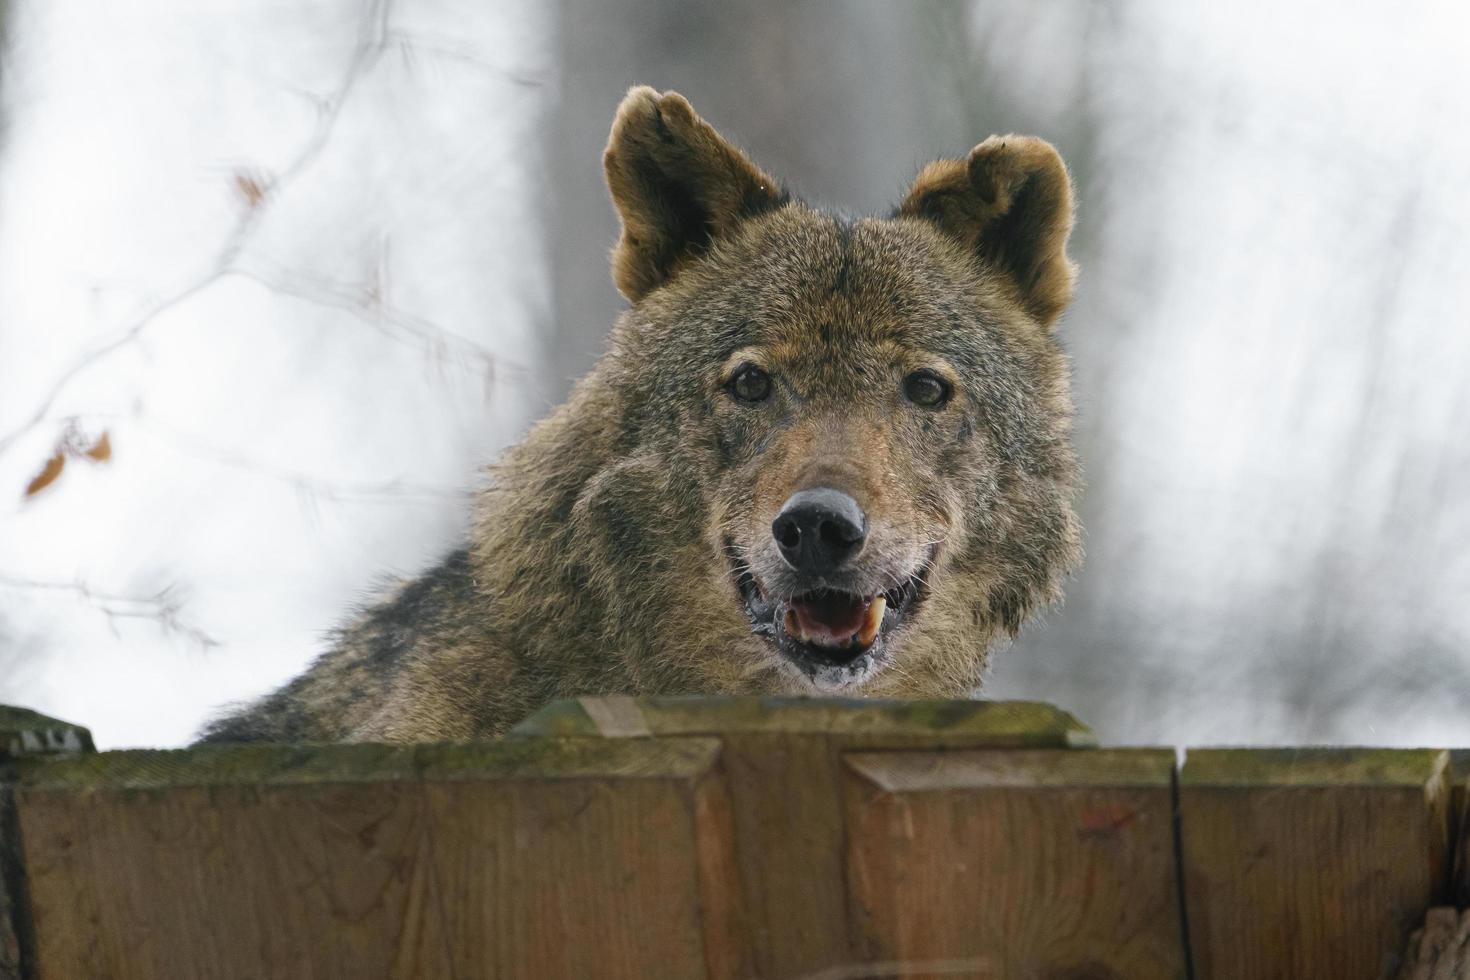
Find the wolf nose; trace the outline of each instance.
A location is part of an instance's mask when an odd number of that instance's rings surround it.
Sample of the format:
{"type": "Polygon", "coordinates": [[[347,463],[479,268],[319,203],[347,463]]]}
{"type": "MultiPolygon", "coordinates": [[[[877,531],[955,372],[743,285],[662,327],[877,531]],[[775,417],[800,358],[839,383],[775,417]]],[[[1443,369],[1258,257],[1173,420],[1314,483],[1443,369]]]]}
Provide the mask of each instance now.
{"type": "Polygon", "coordinates": [[[773,522],[772,532],[784,560],[799,572],[819,574],[838,569],[861,550],[866,537],[866,517],[856,500],[847,494],[831,488],[814,488],[797,492],[787,500],[773,522]]]}

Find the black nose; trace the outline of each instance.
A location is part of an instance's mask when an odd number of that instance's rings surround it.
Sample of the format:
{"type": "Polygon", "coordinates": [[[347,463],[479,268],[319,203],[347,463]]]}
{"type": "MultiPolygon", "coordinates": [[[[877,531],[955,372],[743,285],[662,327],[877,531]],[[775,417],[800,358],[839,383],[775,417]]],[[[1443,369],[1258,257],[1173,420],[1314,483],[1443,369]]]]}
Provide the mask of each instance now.
{"type": "Polygon", "coordinates": [[[838,569],[861,550],[866,537],[866,517],[856,500],[847,494],[830,488],[814,488],[797,492],[786,501],[772,525],[772,532],[785,561],[800,572],[818,574],[838,569]]]}

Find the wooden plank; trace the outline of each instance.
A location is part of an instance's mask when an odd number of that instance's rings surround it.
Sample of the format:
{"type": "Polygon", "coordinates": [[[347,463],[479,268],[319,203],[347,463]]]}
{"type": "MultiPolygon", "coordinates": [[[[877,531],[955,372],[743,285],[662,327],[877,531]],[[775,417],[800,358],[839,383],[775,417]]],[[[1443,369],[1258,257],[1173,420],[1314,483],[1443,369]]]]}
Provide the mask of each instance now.
{"type": "Polygon", "coordinates": [[[1470,980],[1470,911],[1461,912],[1453,907],[1444,906],[1429,910],[1424,926],[1411,935],[1402,964],[1395,980],[1470,980]]]}
{"type": "Polygon", "coordinates": [[[641,737],[649,735],[719,735],[763,733],[833,735],[855,738],[923,740],[929,746],[983,744],[996,747],[1089,747],[1097,744],[1091,730],[1069,713],[1043,702],[955,700],[904,700],[736,696],[714,697],[648,697],[604,696],[557,701],[530,716],[509,733],[513,736],[576,736],[641,737]]]}
{"type": "Polygon", "coordinates": [[[860,941],[860,959],[901,976],[1056,977],[1179,978],[1185,969],[1174,872],[1171,781],[1175,754],[1170,750],[859,752],[846,756],[844,786],[851,924],[860,941]]]}
{"type": "Polygon", "coordinates": [[[717,765],[719,744],[710,740],[607,742],[580,740],[577,758],[564,759],[555,778],[546,778],[542,767],[507,772],[508,779],[484,780],[482,765],[465,766],[464,752],[484,753],[488,747],[428,749],[424,775],[447,933],[456,937],[450,965],[455,976],[548,977],[749,976],[736,869],[731,849],[729,802],[717,765]]]}
{"type": "Polygon", "coordinates": [[[434,969],[436,946],[412,943],[432,927],[422,851],[424,831],[409,752],[372,746],[303,750],[242,746],[209,746],[183,752],[104,753],[23,773],[18,800],[37,936],[38,976],[190,977],[407,975],[385,969],[401,949],[418,969],[434,969]]]}
{"type": "Polygon", "coordinates": [[[15,761],[22,757],[71,754],[96,751],[89,729],[16,706],[0,705],[0,980],[15,980],[31,972],[30,963],[34,942],[12,785],[15,778],[15,761]]]}
{"type": "Polygon", "coordinates": [[[456,747],[318,746],[204,746],[178,752],[109,753],[24,767],[16,794],[36,924],[39,977],[441,976],[567,976],[738,975],[745,946],[736,896],[728,812],[717,770],[718,742],[688,739],[632,742],[544,740],[456,747]]]}
{"type": "Polygon", "coordinates": [[[1443,901],[1447,889],[1448,817],[1447,753],[1431,750],[1288,749],[1284,750],[1193,750],[1181,772],[1179,791],[1186,904],[1197,975],[1202,980],[1234,978],[1375,978],[1393,975],[1410,934],[1431,906],[1443,901]]]}
{"type": "Polygon", "coordinates": [[[92,736],[87,728],[43,715],[37,712],[15,706],[0,705],[0,757],[19,757],[23,755],[62,754],[96,751],[92,736]]]}
{"type": "Polygon", "coordinates": [[[0,980],[18,980],[30,972],[31,949],[34,945],[29,912],[29,907],[20,850],[19,833],[12,786],[14,767],[6,760],[0,757],[0,980]]]}
{"type": "Polygon", "coordinates": [[[1452,780],[1451,804],[1453,839],[1450,899],[1459,908],[1470,907],[1470,749],[1459,749],[1450,751],[1452,780]]]}
{"type": "Polygon", "coordinates": [[[1071,715],[1050,705],[1029,702],[901,701],[759,697],[690,698],[654,697],[584,699],[557,703],[527,720],[517,731],[522,736],[551,734],[627,738],[701,735],[719,738],[723,746],[723,766],[730,790],[744,906],[748,911],[752,964],[758,976],[798,977],[844,967],[863,959],[863,943],[849,926],[841,756],[853,750],[900,749],[1065,747],[1092,743],[1091,733],[1071,715]]]}
{"type": "Polygon", "coordinates": [[[757,733],[724,737],[725,763],[733,800],[735,833],[745,904],[749,910],[754,962],[759,977],[801,977],[855,959],[846,920],[842,841],[843,823],[835,776],[840,749],[832,739],[811,735],[757,733]]]}

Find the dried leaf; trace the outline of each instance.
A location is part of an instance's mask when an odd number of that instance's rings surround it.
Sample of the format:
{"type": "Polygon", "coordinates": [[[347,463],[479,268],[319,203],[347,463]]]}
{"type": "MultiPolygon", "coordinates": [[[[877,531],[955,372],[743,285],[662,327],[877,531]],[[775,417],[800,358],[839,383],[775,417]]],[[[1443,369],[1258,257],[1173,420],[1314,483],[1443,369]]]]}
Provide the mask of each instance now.
{"type": "Polygon", "coordinates": [[[265,198],[266,188],[261,179],[255,175],[244,172],[238,172],[234,174],[233,180],[236,191],[245,202],[248,208],[253,209],[259,206],[265,198]]]}
{"type": "Polygon", "coordinates": [[[27,498],[34,496],[51,484],[59,477],[63,470],[65,463],[65,456],[60,449],[49,459],[38,474],[30,482],[27,486],[24,495],[27,498]]]}
{"type": "Polygon", "coordinates": [[[109,432],[105,430],[92,445],[83,451],[84,455],[96,462],[108,462],[112,455],[112,448],[110,444],[109,432]]]}

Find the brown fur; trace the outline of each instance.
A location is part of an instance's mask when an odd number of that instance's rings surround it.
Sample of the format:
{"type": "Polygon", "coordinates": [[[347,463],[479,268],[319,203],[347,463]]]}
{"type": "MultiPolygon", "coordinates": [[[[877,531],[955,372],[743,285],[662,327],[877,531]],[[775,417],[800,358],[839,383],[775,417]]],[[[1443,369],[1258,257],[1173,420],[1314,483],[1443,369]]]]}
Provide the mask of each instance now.
{"type": "Polygon", "coordinates": [[[1068,175],[1053,148],[1038,139],[993,136],[963,160],[929,165],[892,218],[843,221],[799,205],[673,94],[635,87],[619,109],[604,160],[623,231],[612,257],[614,280],[633,304],[613,328],[608,352],[562,405],[494,468],[468,547],[365,613],[305,675],[210,729],[207,738],[412,741],[493,736],[551,698],[598,693],[809,693],[813,690],[751,626],[736,581],[743,573],[777,585],[789,577],[771,543],[771,519],[795,489],[836,486],[861,501],[871,527],[860,572],[873,577],[928,568],[924,601],[894,635],[886,665],[846,694],[965,698],[979,686],[990,646],[1051,600],[1080,555],[1067,364],[1050,331],[1071,295],[1073,271],[1064,251],[1073,216],[1068,175]],[[922,367],[951,382],[954,397],[940,408],[920,408],[902,395],[904,376],[922,367]],[[741,404],[728,391],[731,373],[744,362],[758,364],[772,377],[772,395],[762,404],[741,404]]]}

